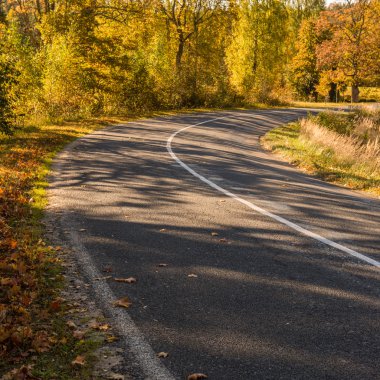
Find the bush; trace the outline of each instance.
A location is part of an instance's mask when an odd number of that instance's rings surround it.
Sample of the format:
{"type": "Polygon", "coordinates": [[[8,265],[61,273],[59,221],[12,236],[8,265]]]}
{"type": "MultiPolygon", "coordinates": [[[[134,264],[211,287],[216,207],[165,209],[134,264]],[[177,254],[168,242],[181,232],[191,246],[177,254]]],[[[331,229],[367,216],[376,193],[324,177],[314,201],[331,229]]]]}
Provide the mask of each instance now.
{"type": "Polygon", "coordinates": [[[356,115],[353,113],[341,112],[327,111],[321,113],[316,116],[311,116],[310,119],[316,124],[323,127],[343,135],[349,135],[353,131],[355,123],[356,115]]]}
{"type": "Polygon", "coordinates": [[[342,135],[357,137],[362,143],[373,142],[380,139],[380,107],[367,106],[354,109],[350,112],[335,112],[333,111],[323,112],[316,116],[310,116],[309,120],[315,124],[342,135]]]}

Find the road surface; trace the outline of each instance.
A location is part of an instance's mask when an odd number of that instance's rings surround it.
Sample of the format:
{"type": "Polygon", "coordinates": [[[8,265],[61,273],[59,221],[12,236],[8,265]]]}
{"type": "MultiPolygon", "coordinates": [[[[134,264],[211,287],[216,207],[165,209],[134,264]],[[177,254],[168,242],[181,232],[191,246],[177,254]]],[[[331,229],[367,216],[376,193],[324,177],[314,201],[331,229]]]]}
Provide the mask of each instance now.
{"type": "Polygon", "coordinates": [[[321,181],[301,172],[260,147],[259,137],[272,128],[306,115],[306,109],[282,110],[233,111],[181,115],[137,121],[96,132],[77,141],[66,149],[56,160],[50,191],[51,209],[59,215],[59,223],[74,250],[96,298],[124,339],[126,360],[136,362],[135,378],[182,379],[192,372],[202,372],[215,379],[380,379],[380,300],[379,295],[380,263],[380,201],[321,181]],[[129,285],[108,280],[94,281],[95,276],[137,277],[137,284],[129,285]],[[114,309],[112,301],[127,295],[133,303],[128,310],[114,309]],[[156,359],[154,354],[161,351],[170,353],[166,359],[156,359]]]}

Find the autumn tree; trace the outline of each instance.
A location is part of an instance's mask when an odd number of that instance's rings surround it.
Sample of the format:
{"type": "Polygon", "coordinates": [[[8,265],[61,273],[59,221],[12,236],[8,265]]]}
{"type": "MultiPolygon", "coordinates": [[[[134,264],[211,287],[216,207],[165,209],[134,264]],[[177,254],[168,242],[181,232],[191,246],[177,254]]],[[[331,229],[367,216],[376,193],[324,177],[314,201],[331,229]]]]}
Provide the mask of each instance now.
{"type": "Polygon", "coordinates": [[[289,6],[290,13],[294,21],[295,27],[297,32],[300,27],[303,20],[317,17],[321,11],[325,9],[325,0],[290,0],[289,2],[290,8],[289,6]]]}
{"type": "Polygon", "coordinates": [[[329,71],[339,77],[344,77],[351,86],[351,97],[353,102],[359,102],[359,86],[372,75],[373,71],[379,60],[375,53],[376,41],[374,44],[371,26],[374,21],[375,14],[371,10],[371,0],[360,0],[353,2],[350,0],[346,0],[345,4],[337,6],[322,13],[317,25],[320,34],[324,34],[326,38],[317,48],[318,68],[324,71],[329,71]]]}
{"type": "Polygon", "coordinates": [[[181,69],[182,58],[184,51],[186,42],[190,40],[198,30],[201,25],[209,20],[221,5],[222,0],[161,0],[159,3],[159,7],[169,23],[175,28],[177,38],[176,65],[177,70],[181,69]]]}
{"type": "Polygon", "coordinates": [[[316,31],[316,22],[314,18],[306,19],[302,22],[298,35],[298,39],[296,43],[297,52],[292,61],[291,68],[292,72],[291,81],[297,93],[302,97],[308,99],[312,95],[315,101],[317,98],[317,94],[316,87],[319,81],[320,74],[317,68],[317,60],[316,49],[318,42],[318,37],[316,31]]]}
{"type": "Polygon", "coordinates": [[[280,0],[243,0],[240,4],[236,21],[233,26],[231,41],[226,50],[226,57],[230,83],[239,96],[264,101],[268,98],[272,89],[281,81],[282,75],[285,70],[287,47],[285,43],[288,33],[288,13],[284,2],[280,0]]]}

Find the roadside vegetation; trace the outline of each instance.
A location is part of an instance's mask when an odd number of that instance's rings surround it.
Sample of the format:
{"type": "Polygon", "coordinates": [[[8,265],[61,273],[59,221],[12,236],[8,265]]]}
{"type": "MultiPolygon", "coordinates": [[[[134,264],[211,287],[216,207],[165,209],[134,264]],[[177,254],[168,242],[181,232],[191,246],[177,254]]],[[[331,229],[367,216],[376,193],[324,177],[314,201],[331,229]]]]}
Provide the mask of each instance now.
{"type": "MultiPolygon", "coordinates": [[[[60,247],[50,247],[43,237],[41,219],[46,202],[45,193],[46,177],[51,159],[61,148],[74,139],[106,124],[97,120],[114,121],[118,118],[184,109],[289,105],[294,101],[320,101],[332,103],[338,101],[379,100],[380,62],[380,0],[357,0],[326,6],[324,0],[300,1],[147,0],[135,1],[103,0],[0,0],[0,364],[0,376],[15,367],[14,377],[27,379],[32,370],[22,365],[32,363],[37,377],[61,379],[86,378],[87,366],[71,365],[74,355],[86,352],[86,344],[74,339],[64,322],[65,303],[59,298],[59,289],[65,285],[61,275],[59,255],[60,247]]],[[[267,141],[283,138],[301,148],[309,140],[319,141],[321,151],[335,152],[339,146],[322,146],[321,141],[340,137],[339,144],[346,144],[357,159],[355,172],[347,182],[358,188],[372,189],[378,186],[378,168],[370,157],[376,150],[377,140],[365,125],[379,122],[374,115],[362,116],[363,134],[354,128],[344,132],[326,127],[322,120],[309,119],[302,127],[297,125],[273,132],[267,141]]],[[[325,177],[343,178],[343,168],[325,177]]]]}
{"type": "Polygon", "coordinates": [[[311,115],[297,123],[292,123],[284,127],[277,128],[269,132],[262,140],[264,146],[280,154],[287,159],[309,172],[315,174],[323,179],[354,189],[367,191],[380,196],[380,108],[375,106],[368,106],[354,109],[350,112],[325,111],[316,116],[311,115]]]}
{"type": "Polygon", "coordinates": [[[33,124],[47,123],[108,115],[124,116],[131,113],[198,107],[237,107],[260,103],[279,105],[288,104],[294,100],[335,102],[379,99],[380,67],[380,0],[348,0],[327,6],[323,0],[226,1],[222,0],[149,0],[133,1],[107,0],[22,0],[16,1],[0,0],[0,128],[6,132],[23,117],[33,124]]]}
{"type": "Polygon", "coordinates": [[[50,246],[43,236],[43,227],[41,220],[46,202],[45,191],[47,174],[51,159],[58,150],[74,139],[104,125],[104,123],[87,123],[83,122],[39,127],[27,127],[17,130],[11,135],[0,135],[0,309],[0,375],[4,374],[4,379],[32,379],[32,372],[41,379],[86,379],[89,366],[71,365],[72,360],[83,352],[89,354],[97,345],[95,341],[90,339],[82,341],[75,338],[64,317],[69,305],[60,297],[60,289],[64,286],[59,255],[63,248],[50,246]]]}

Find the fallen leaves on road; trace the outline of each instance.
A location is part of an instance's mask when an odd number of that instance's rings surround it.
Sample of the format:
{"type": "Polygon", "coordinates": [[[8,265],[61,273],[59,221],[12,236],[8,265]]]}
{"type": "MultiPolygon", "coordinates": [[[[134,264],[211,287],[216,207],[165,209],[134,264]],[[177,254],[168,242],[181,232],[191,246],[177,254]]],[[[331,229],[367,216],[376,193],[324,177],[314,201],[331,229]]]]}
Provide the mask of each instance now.
{"type": "Polygon", "coordinates": [[[72,362],[71,364],[75,366],[84,366],[86,362],[85,359],[85,357],[81,355],[78,355],[72,362]]]}
{"type": "Polygon", "coordinates": [[[199,276],[197,275],[192,273],[187,276],[190,278],[196,278],[199,276]]]}
{"type": "Polygon", "coordinates": [[[187,379],[188,380],[192,380],[207,379],[208,377],[208,376],[202,373],[195,373],[190,375],[189,375],[187,379]]]}
{"type": "Polygon", "coordinates": [[[107,280],[112,278],[112,276],[105,276],[103,277],[98,277],[94,279],[96,281],[107,280]]]}
{"type": "Polygon", "coordinates": [[[114,281],[119,282],[125,283],[132,284],[137,282],[137,279],[134,277],[130,277],[128,278],[114,278],[114,281]]]}
{"type": "Polygon", "coordinates": [[[113,305],[119,307],[129,308],[132,304],[128,297],[124,297],[114,302],[113,305]]]}
{"type": "Polygon", "coordinates": [[[159,352],[158,354],[157,352],[157,357],[160,358],[164,358],[168,357],[169,354],[166,352],[159,352]]]}
{"type": "Polygon", "coordinates": [[[219,242],[223,243],[227,243],[228,242],[226,238],[222,238],[218,240],[220,241],[219,242]]]}
{"type": "Polygon", "coordinates": [[[120,374],[118,374],[112,373],[114,374],[110,374],[107,378],[111,380],[123,380],[125,379],[124,375],[120,374]]]}

